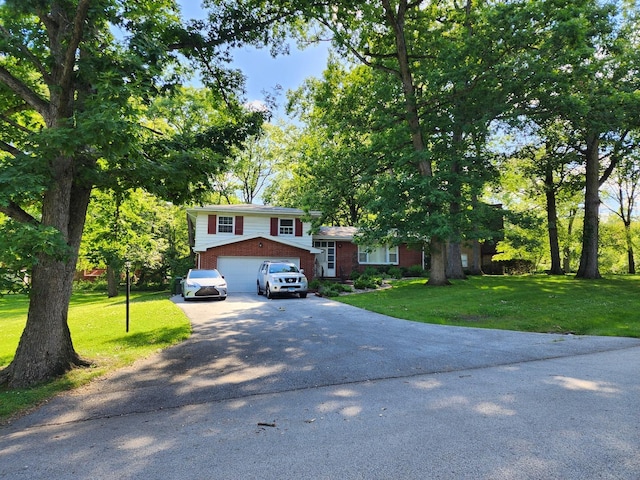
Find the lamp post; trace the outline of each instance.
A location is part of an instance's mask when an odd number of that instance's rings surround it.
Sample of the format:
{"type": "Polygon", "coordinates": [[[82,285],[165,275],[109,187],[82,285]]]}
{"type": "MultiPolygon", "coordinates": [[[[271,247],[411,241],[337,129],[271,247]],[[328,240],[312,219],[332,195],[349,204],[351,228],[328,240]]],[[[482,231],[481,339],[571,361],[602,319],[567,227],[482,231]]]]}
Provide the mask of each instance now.
{"type": "Polygon", "coordinates": [[[130,260],[125,262],[126,282],[126,332],[129,333],[129,313],[130,293],[130,270],[131,264],[130,260]]]}

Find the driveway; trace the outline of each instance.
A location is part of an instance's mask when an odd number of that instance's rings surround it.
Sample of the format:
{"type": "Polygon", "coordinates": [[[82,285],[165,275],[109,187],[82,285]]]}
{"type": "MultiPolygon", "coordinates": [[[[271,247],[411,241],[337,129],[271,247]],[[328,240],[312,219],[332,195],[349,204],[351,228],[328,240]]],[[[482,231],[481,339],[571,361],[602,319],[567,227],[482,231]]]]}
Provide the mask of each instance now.
{"type": "Polygon", "coordinates": [[[194,323],[192,339],[74,392],[58,397],[31,414],[0,430],[0,478],[208,479],[393,478],[543,479],[640,478],[640,340],[633,339],[536,334],[419,324],[378,315],[318,297],[267,300],[255,295],[237,294],[224,301],[184,302],[178,297],[173,298],[194,323]]]}

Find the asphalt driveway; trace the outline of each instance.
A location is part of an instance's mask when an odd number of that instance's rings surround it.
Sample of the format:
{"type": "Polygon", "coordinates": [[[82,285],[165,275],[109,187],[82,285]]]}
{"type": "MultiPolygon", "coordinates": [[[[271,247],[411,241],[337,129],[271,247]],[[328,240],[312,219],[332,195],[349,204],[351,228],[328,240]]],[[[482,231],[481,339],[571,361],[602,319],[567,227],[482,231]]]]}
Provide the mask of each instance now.
{"type": "Polygon", "coordinates": [[[190,340],[78,391],[58,397],[35,412],[0,430],[0,478],[208,479],[259,478],[408,478],[531,479],[640,478],[640,340],[634,339],[537,334],[426,325],[394,319],[317,297],[268,300],[262,296],[237,294],[225,301],[183,302],[178,296],[174,299],[192,320],[194,332],[190,340]]]}

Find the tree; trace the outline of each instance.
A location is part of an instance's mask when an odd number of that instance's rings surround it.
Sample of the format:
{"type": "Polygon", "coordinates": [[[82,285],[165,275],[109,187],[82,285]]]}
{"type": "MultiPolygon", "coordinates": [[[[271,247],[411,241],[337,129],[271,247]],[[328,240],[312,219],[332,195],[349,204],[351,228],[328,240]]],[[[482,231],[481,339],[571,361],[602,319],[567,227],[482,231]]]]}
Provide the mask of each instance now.
{"type": "Polygon", "coordinates": [[[585,208],[581,258],[577,276],[581,278],[600,278],[598,264],[599,190],[620,159],[620,154],[628,145],[627,136],[629,130],[635,128],[640,120],[637,114],[640,100],[638,77],[633,73],[638,67],[637,39],[635,18],[618,15],[616,5],[597,2],[593,0],[581,0],[565,5],[559,10],[554,2],[537,2],[531,14],[531,32],[538,40],[537,48],[521,58],[519,75],[530,80],[525,102],[529,109],[528,114],[536,118],[555,118],[567,124],[567,134],[574,149],[580,152],[584,167],[585,208]]]}
{"type": "Polygon", "coordinates": [[[636,274],[632,233],[632,225],[638,193],[640,186],[640,156],[637,147],[634,151],[624,157],[618,165],[612,177],[608,183],[608,197],[615,202],[615,207],[607,206],[623,223],[627,257],[627,272],[630,274],[636,274]]]}
{"type": "Polygon", "coordinates": [[[106,1],[98,5],[88,0],[66,1],[6,0],[0,7],[0,104],[2,125],[0,143],[0,212],[10,218],[5,224],[19,231],[18,238],[31,241],[22,248],[31,254],[21,259],[31,271],[30,302],[26,325],[12,363],[0,374],[0,383],[22,388],[48,379],[85,362],[75,351],[67,323],[68,306],[88,204],[93,187],[125,189],[140,186],[180,203],[206,191],[212,174],[223,168],[222,160],[258,126],[261,119],[240,109],[231,90],[219,89],[229,113],[212,128],[169,138],[142,127],[146,106],[164,87],[171,88],[183,71],[177,51],[181,50],[208,62],[206,79],[227,85],[218,52],[233,36],[228,28],[215,38],[206,38],[192,30],[183,30],[173,0],[149,0],[136,2],[106,1]],[[113,38],[116,29],[123,37],[113,38]]]}
{"type": "MultiPolygon", "coordinates": [[[[378,107],[381,100],[373,86],[380,74],[364,66],[357,66],[350,70],[332,57],[321,79],[309,79],[300,89],[290,94],[289,107],[305,125],[304,131],[297,141],[297,154],[292,157],[300,159],[296,172],[296,191],[292,198],[300,199],[305,208],[321,211],[321,216],[315,220],[318,224],[357,226],[367,213],[367,203],[373,194],[377,175],[389,166],[383,158],[387,155],[394,155],[403,144],[402,135],[391,136],[386,125],[389,121],[381,116],[378,107]]],[[[396,127],[393,132],[401,130],[396,127]]]]}

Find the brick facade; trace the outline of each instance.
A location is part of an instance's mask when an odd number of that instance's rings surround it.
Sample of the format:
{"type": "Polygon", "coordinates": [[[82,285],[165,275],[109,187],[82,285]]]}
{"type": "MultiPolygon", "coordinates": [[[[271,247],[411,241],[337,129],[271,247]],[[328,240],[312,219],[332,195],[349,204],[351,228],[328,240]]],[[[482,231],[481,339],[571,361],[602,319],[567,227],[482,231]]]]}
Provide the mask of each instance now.
{"type": "Polygon", "coordinates": [[[208,249],[207,251],[200,254],[200,268],[207,269],[218,268],[218,257],[242,256],[247,257],[282,258],[300,258],[300,268],[304,270],[309,281],[313,278],[313,268],[315,259],[315,255],[306,250],[287,245],[269,240],[265,238],[256,238],[254,239],[241,241],[208,249]]]}

